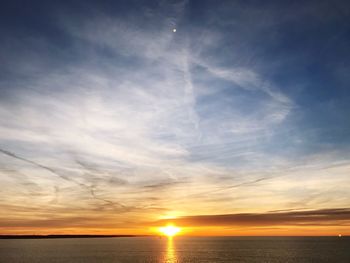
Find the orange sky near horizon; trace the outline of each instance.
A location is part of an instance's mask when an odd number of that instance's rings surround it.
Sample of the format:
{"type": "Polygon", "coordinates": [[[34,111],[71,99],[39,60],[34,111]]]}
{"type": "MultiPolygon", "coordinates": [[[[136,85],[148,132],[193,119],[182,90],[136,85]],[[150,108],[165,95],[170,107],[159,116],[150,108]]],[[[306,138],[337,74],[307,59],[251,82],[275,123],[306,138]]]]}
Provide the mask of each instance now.
{"type": "Polygon", "coordinates": [[[343,225],[341,223],[337,225],[333,223],[333,225],[324,224],[316,225],[285,225],[281,224],[273,225],[274,224],[260,226],[256,225],[236,225],[238,226],[230,225],[215,225],[215,221],[211,225],[191,226],[190,224],[186,224],[184,220],[180,221],[184,224],[176,224],[176,218],[172,220],[171,219],[161,220],[165,224],[159,224],[159,221],[151,223],[151,225],[145,225],[131,226],[120,228],[115,228],[111,226],[107,228],[103,227],[86,226],[80,227],[63,227],[59,228],[51,227],[17,227],[13,228],[3,227],[0,226],[0,235],[49,235],[53,234],[72,235],[82,235],[80,234],[92,235],[163,235],[159,228],[169,225],[172,225],[180,228],[182,230],[176,235],[187,236],[339,236],[337,235],[346,236],[350,235],[350,229],[347,224],[343,225]]]}
{"type": "MultiPolygon", "coordinates": [[[[237,228],[215,227],[181,227],[181,232],[177,235],[186,236],[337,236],[340,234],[343,236],[350,236],[350,232],[349,227],[299,227],[281,226],[273,228],[237,228]]],[[[144,228],[102,229],[71,228],[61,229],[56,229],[34,228],[16,229],[0,228],[0,235],[161,235],[157,228],[149,227],[144,228]]]]}

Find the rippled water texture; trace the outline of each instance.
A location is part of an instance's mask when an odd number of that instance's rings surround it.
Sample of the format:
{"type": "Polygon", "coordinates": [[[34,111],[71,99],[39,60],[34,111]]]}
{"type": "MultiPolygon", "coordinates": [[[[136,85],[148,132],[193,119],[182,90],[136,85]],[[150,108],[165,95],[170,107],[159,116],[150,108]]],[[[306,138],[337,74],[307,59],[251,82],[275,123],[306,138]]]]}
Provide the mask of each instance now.
{"type": "Polygon", "coordinates": [[[181,262],[286,262],[350,262],[350,238],[346,237],[339,238],[335,237],[308,237],[302,238],[280,237],[200,237],[177,237],[172,239],[153,237],[136,237],[132,238],[106,238],[74,239],[48,239],[0,240],[0,262],[8,263],[29,262],[41,263],[62,262],[68,263],[73,262],[79,263],[102,262],[166,262],[170,263],[181,262]]]}

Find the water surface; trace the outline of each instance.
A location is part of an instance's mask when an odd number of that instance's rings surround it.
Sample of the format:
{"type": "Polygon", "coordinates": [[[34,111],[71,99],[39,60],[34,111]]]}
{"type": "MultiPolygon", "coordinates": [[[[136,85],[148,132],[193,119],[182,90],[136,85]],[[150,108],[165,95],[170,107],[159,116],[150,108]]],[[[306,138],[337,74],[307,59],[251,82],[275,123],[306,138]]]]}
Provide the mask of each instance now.
{"type": "Polygon", "coordinates": [[[283,263],[292,262],[350,262],[350,238],[346,237],[339,238],[335,237],[177,237],[172,239],[153,237],[132,237],[128,238],[108,238],[56,239],[24,239],[0,240],[0,263],[7,263],[32,263],[52,263],[63,262],[67,263],[118,262],[126,263],[147,262],[165,262],[169,263],[182,262],[186,263],[207,262],[279,262],[283,263]]]}

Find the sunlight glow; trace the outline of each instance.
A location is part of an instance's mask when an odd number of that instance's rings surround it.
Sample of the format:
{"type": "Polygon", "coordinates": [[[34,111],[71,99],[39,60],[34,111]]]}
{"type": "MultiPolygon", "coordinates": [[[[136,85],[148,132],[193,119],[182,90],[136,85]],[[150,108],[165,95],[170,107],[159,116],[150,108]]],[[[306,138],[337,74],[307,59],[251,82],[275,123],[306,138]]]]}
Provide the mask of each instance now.
{"type": "Polygon", "coordinates": [[[167,225],[169,226],[161,227],[160,226],[159,231],[163,234],[169,237],[171,237],[179,233],[181,230],[180,228],[172,225],[167,225]]]}

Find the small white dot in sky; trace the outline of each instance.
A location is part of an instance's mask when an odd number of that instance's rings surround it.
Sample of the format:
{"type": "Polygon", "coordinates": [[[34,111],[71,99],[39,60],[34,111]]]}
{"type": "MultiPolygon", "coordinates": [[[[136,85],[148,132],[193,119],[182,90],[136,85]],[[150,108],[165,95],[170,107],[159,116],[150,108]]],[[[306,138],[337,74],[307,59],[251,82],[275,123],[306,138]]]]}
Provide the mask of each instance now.
{"type": "Polygon", "coordinates": [[[177,31],[175,27],[173,30],[174,33],[177,31]]]}

